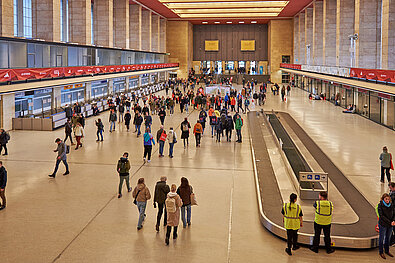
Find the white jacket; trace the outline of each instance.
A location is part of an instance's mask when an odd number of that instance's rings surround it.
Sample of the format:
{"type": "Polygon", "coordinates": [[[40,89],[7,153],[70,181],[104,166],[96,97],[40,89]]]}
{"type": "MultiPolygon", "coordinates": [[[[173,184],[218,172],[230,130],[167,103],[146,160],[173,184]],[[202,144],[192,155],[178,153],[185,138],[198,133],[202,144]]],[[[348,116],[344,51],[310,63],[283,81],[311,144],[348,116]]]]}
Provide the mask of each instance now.
{"type": "Polygon", "coordinates": [[[74,132],[75,136],[84,136],[84,131],[82,126],[76,126],[74,132]]]}
{"type": "Polygon", "coordinates": [[[176,134],[174,130],[169,130],[167,138],[169,143],[174,143],[174,140],[177,140],[177,138],[176,134]]]}

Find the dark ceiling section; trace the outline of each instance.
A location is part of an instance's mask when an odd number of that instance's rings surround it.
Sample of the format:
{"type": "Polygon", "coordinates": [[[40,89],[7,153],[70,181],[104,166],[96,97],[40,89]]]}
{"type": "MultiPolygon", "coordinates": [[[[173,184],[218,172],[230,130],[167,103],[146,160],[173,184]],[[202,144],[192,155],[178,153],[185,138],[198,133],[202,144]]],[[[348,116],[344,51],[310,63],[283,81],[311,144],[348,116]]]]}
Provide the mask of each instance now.
{"type": "Polygon", "coordinates": [[[268,58],[268,26],[265,24],[257,24],[253,25],[193,25],[193,60],[198,61],[266,61],[268,58]],[[205,51],[205,40],[219,40],[219,51],[205,51]],[[241,51],[241,40],[255,40],[255,51],[241,51]]]}

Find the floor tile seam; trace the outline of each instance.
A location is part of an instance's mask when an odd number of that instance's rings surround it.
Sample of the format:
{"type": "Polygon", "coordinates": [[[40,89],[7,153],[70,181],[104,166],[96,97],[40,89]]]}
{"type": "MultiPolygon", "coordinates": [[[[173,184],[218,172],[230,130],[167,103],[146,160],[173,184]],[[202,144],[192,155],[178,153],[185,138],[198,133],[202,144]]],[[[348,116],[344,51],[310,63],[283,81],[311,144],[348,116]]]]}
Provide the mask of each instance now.
{"type": "Polygon", "coordinates": [[[164,166],[158,165],[149,165],[143,167],[152,168],[165,168],[184,169],[188,169],[203,170],[207,170],[226,171],[230,171],[249,172],[253,172],[253,170],[251,169],[244,169],[226,168],[219,168],[207,167],[203,167],[179,166],[168,166],[162,165],[164,166]]]}

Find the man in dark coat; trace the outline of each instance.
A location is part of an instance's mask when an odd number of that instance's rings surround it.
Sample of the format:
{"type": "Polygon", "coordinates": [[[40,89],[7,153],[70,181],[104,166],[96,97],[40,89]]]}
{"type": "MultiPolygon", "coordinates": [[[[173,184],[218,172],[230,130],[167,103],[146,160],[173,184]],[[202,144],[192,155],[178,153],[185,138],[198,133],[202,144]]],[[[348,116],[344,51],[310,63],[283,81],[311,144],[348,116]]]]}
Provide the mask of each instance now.
{"type": "Polygon", "coordinates": [[[167,224],[167,213],[166,209],[165,202],[167,195],[170,191],[170,187],[166,184],[167,178],[168,177],[162,176],[158,182],[156,183],[154,197],[154,208],[156,208],[156,204],[158,205],[158,209],[156,227],[156,231],[159,232],[159,228],[162,215],[164,209],[164,226],[168,225],[167,224]]]}

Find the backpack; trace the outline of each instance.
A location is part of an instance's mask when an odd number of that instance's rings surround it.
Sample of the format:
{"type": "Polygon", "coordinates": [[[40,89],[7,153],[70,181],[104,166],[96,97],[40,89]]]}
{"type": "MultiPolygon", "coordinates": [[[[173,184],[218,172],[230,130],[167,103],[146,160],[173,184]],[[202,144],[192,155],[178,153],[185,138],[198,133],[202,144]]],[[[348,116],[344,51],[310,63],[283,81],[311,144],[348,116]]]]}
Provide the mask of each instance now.
{"type": "Polygon", "coordinates": [[[5,137],[5,138],[7,141],[7,143],[10,139],[10,137],[9,133],[6,132],[5,137]]]}
{"type": "Polygon", "coordinates": [[[173,213],[176,212],[177,206],[176,208],[176,203],[175,198],[166,197],[168,198],[165,200],[165,204],[166,206],[167,212],[173,213]]]}
{"type": "Polygon", "coordinates": [[[187,123],[183,123],[182,126],[182,130],[183,132],[187,132],[188,130],[188,124],[187,123]]]}

